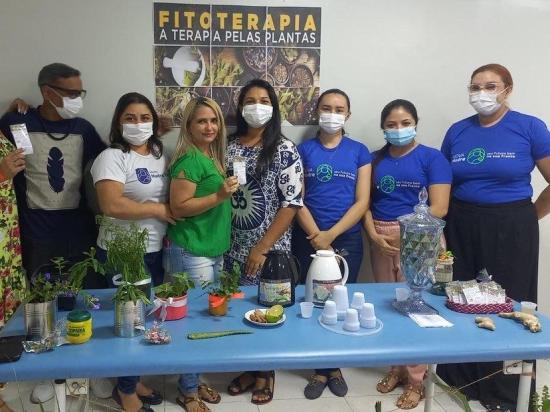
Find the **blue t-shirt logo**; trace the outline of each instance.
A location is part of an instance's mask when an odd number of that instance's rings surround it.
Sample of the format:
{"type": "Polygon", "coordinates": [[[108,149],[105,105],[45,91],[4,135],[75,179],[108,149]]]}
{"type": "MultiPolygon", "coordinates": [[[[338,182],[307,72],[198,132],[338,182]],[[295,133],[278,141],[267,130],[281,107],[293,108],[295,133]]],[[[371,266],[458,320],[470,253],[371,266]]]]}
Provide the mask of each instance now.
{"type": "Polygon", "coordinates": [[[331,165],[324,163],[319,165],[316,169],[316,178],[321,182],[328,182],[332,179],[333,175],[333,169],[331,165]]]}
{"type": "Polygon", "coordinates": [[[393,176],[389,175],[385,175],[380,179],[379,186],[380,190],[385,193],[392,193],[395,189],[396,184],[395,179],[393,176]]]}
{"type": "Polygon", "coordinates": [[[139,182],[143,184],[147,184],[151,183],[152,179],[150,174],[147,168],[136,168],[136,175],[139,182]]]}
{"type": "Polygon", "coordinates": [[[467,156],[467,161],[469,164],[476,165],[481,163],[485,160],[486,156],[486,152],[485,149],[481,148],[475,148],[471,150],[470,151],[467,156]]]}

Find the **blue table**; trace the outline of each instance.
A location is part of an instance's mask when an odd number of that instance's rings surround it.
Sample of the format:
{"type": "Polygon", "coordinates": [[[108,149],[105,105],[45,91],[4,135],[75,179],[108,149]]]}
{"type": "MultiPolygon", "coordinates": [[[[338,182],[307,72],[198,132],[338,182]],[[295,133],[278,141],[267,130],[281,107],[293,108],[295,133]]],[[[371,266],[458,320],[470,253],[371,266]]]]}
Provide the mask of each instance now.
{"type": "MultiPolygon", "coordinates": [[[[250,325],[243,317],[245,312],[258,306],[256,288],[244,286],[245,298],[231,300],[229,315],[220,318],[209,316],[207,310],[207,297],[199,290],[192,290],[189,296],[189,315],[180,321],[165,322],[172,335],[172,344],[160,346],[148,345],[140,338],[120,338],[113,335],[113,290],[90,291],[101,298],[102,310],[92,311],[93,323],[93,337],[88,343],[80,345],[65,345],[51,352],[40,354],[23,353],[19,362],[0,364],[0,381],[28,380],[139,375],[176,374],[182,372],[217,372],[265,369],[291,369],[374,366],[423,363],[427,364],[550,358],[550,319],[540,315],[543,332],[533,334],[514,321],[491,315],[495,319],[496,331],[492,332],[476,327],[472,316],[453,312],[444,307],[444,297],[425,294],[426,301],[439,310],[442,316],[454,324],[451,328],[428,329],[419,327],[410,319],[396,312],[391,306],[395,288],[404,284],[357,284],[348,286],[349,293],[360,291],[365,293],[367,301],[374,303],[377,316],[384,324],[382,331],[375,335],[359,337],[335,334],[321,327],[316,320],[322,310],[316,308],[311,319],[301,319],[299,303],[286,309],[287,322],[274,328],[261,328],[250,325]],[[238,335],[208,340],[188,340],[186,336],[189,332],[212,331],[225,329],[244,329],[253,331],[253,335],[238,335]]],[[[2,336],[24,334],[22,308],[19,309],[2,332],[2,336]]],[[[299,286],[296,291],[297,301],[303,300],[304,288],[299,286]]],[[[62,318],[66,313],[60,312],[57,318],[62,318]]],[[[154,319],[151,314],[148,324],[154,319]]]]}

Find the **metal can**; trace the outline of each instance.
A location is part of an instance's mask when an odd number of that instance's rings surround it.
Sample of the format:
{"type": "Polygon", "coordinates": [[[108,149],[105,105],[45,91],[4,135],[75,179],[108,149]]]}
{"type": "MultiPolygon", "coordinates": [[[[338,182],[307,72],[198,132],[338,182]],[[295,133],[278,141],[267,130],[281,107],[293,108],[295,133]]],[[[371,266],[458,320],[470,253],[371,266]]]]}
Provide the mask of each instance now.
{"type": "Polygon", "coordinates": [[[79,344],[87,342],[91,338],[92,334],[92,321],[90,312],[83,310],[72,310],[67,316],[67,339],[70,343],[75,344],[79,344]]]}

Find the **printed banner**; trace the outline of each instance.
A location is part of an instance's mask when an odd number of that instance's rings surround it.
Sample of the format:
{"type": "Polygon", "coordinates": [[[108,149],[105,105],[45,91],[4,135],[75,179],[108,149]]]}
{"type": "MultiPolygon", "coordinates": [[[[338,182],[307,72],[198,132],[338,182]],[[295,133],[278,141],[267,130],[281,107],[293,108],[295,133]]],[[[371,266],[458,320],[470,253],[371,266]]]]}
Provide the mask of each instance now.
{"type": "Polygon", "coordinates": [[[294,125],[314,124],[315,100],[319,93],[321,24],[321,9],[313,7],[267,7],[228,5],[208,5],[165,3],[154,3],[154,64],[157,106],[160,113],[172,117],[175,128],[180,125],[183,106],[194,96],[207,96],[213,98],[220,106],[229,125],[234,124],[239,90],[248,81],[255,78],[263,78],[273,85],[279,98],[282,120],[294,125]]]}

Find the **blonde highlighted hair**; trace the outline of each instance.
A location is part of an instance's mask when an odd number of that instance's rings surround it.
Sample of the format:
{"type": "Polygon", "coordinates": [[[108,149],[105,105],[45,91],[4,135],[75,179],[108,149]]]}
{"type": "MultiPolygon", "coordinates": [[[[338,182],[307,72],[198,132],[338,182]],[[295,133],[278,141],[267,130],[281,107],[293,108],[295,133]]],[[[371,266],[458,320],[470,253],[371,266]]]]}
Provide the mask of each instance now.
{"type": "Polygon", "coordinates": [[[193,141],[193,137],[189,131],[189,127],[193,119],[198,108],[202,106],[212,109],[216,117],[218,125],[218,132],[216,138],[211,144],[211,148],[213,159],[220,172],[225,173],[225,153],[227,142],[225,123],[221,109],[215,101],[207,97],[195,97],[190,100],[184,108],[180,133],[177,143],[176,148],[169,165],[169,169],[186,153],[191,149],[196,147],[193,141]]]}

